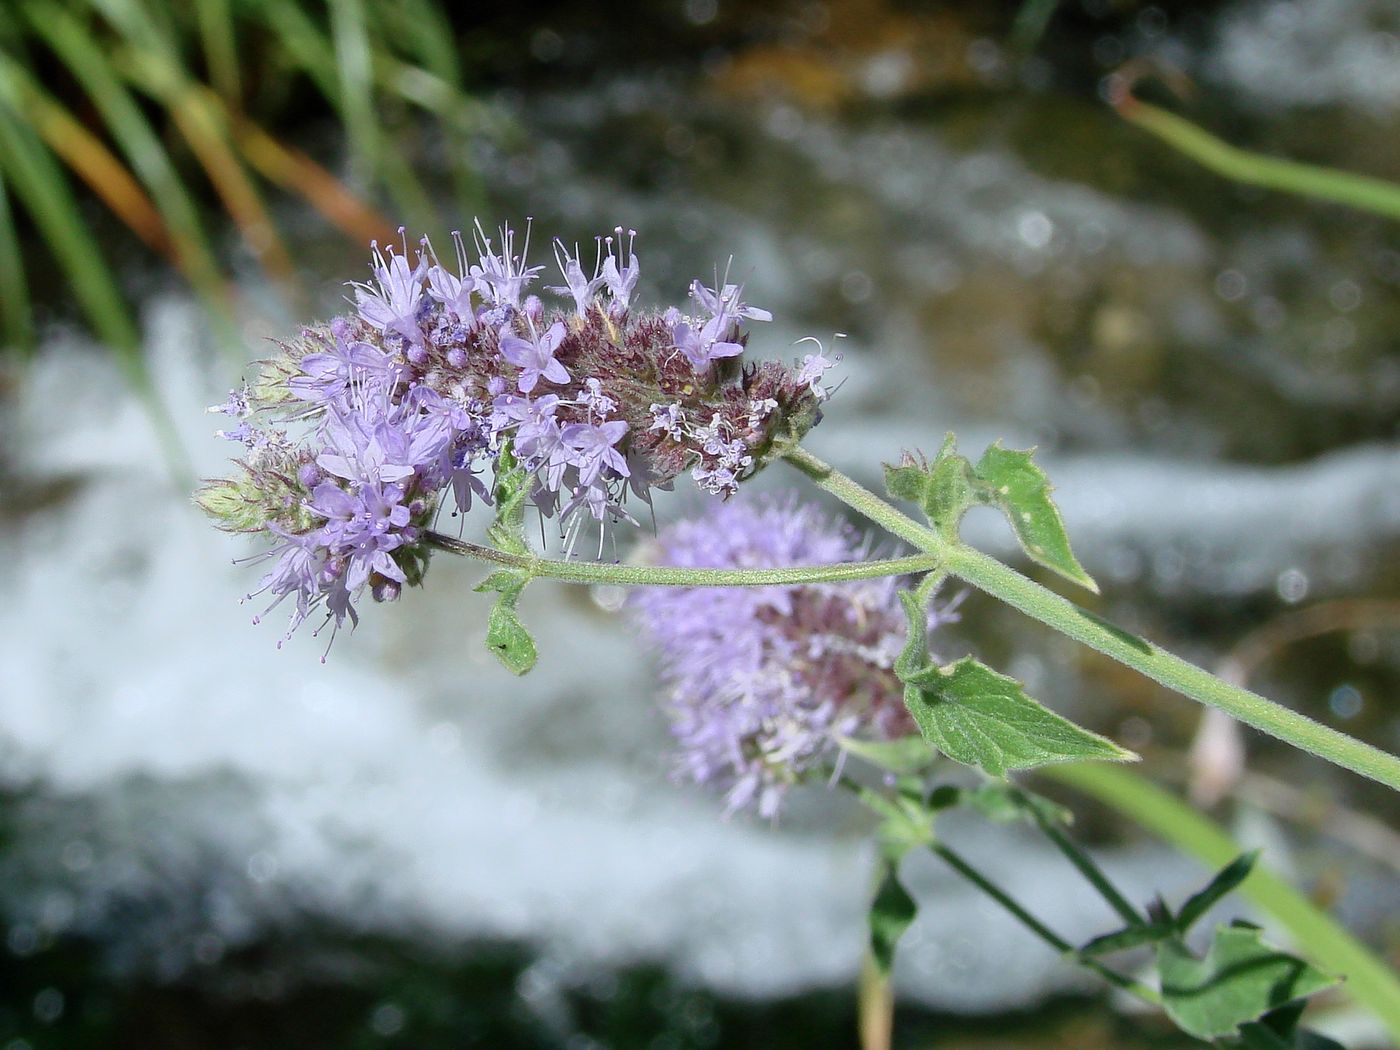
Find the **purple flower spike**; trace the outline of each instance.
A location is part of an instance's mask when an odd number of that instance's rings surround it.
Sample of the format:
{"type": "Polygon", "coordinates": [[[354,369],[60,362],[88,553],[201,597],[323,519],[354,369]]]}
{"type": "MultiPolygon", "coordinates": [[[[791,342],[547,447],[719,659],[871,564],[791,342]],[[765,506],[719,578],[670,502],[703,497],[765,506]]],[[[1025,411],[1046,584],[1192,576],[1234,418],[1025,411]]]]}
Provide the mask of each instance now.
{"type": "MultiPolygon", "coordinates": [[[[265,537],[271,566],[259,592],[293,602],[292,628],[320,609],[328,626],[357,621],[356,606],[366,591],[377,600],[392,600],[421,579],[430,558],[429,532],[450,497],[461,512],[491,499],[507,449],[528,475],[528,498],[544,517],[558,521],[564,553],[596,540],[602,558],[609,527],[635,521],[627,506],[689,474],[706,491],[726,499],[776,454],[780,437],[799,436],[819,420],[826,360],[816,354],[799,366],[757,361],[743,368],[714,365],[744,352],[743,320],[769,316],[741,302],[742,288],[716,279],[717,292],[695,282],[691,316],[664,304],[649,310],[636,303],[640,271],[631,230],[600,239],[591,276],[575,248],[555,240],[564,304],[543,303],[529,286],[542,267],[528,265],[529,227],[520,246],[512,229],[503,226],[494,245],[477,222],[474,251],[454,232],[455,260],[441,261],[426,238],[416,257],[402,246],[373,247],[370,280],[353,283],[355,309],[283,342],[249,385],[212,410],[232,417],[223,435],[243,444],[230,478],[207,481],[195,499],[221,529],[265,537]]],[[[746,789],[762,795],[764,784],[751,778],[746,789]]]]}
{"type": "Polygon", "coordinates": [[[605,277],[596,270],[592,279],[586,276],[577,257],[569,254],[562,241],[556,240],[555,245],[556,259],[564,276],[565,286],[550,286],[546,289],[560,295],[568,293],[573,297],[577,313],[584,316],[595,299],[599,288],[604,284],[605,277]]]}
{"type": "Polygon", "coordinates": [[[437,262],[434,255],[434,263],[427,272],[428,290],[433,299],[444,306],[459,323],[469,324],[475,319],[471,299],[472,293],[478,291],[477,279],[471,276],[460,231],[453,231],[452,236],[457,255],[458,271],[455,275],[437,262]]]}
{"type": "Polygon", "coordinates": [[[689,322],[683,321],[676,324],[672,331],[674,347],[684,354],[696,372],[703,372],[713,360],[743,354],[744,347],[741,343],[719,340],[719,334],[730,325],[723,316],[712,318],[697,332],[689,322]]]}
{"type": "Polygon", "coordinates": [[[713,316],[727,315],[731,318],[741,317],[770,323],[773,315],[769,311],[749,306],[741,301],[743,285],[724,284],[718,293],[707,287],[698,280],[693,280],[690,289],[690,296],[713,316]]]}
{"type": "MultiPolygon", "coordinates": [[[[628,231],[627,264],[620,268],[611,250],[611,238],[608,239],[609,254],[603,263],[603,278],[616,305],[623,310],[630,308],[630,299],[639,279],[639,265],[637,257],[631,249],[637,231],[628,231]]],[[[618,237],[618,251],[622,250],[621,240],[623,231],[619,226],[615,231],[618,237]]]]}
{"type": "Polygon", "coordinates": [[[541,337],[532,331],[532,340],[526,340],[504,330],[500,338],[501,355],[510,363],[521,369],[517,382],[518,388],[522,393],[530,393],[541,378],[556,384],[569,383],[570,376],[566,369],[553,355],[568,332],[564,324],[556,321],[541,337]]]}
{"type": "Polygon", "coordinates": [[[347,325],[339,319],[330,326],[334,344],[323,352],[310,353],[301,358],[300,366],[303,374],[289,379],[287,386],[292,395],[299,400],[328,403],[342,400],[356,389],[363,398],[368,389],[385,389],[392,386],[399,380],[402,370],[394,356],[368,343],[350,339],[347,325]]]}
{"type": "MultiPolygon", "coordinates": [[[[907,632],[896,579],[876,579],[835,584],[748,588],[637,588],[628,602],[659,654],[666,686],[665,706],[678,747],[677,776],[725,791],[727,813],[751,808],[767,819],[777,816],[787,789],[807,775],[822,772],[839,760],[840,738],[890,739],[914,731],[893,666],[907,632]]],[[[675,525],[659,536],[660,563],[689,567],[772,567],[858,560],[870,553],[858,534],[788,500],[738,501],[721,505],[703,517],[675,525]]],[[[934,608],[930,624],[951,620],[950,608],[934,608]]]]}
{"type": "Polygon", "coordinates": [[[428,265],[427,259],[420,254],[417,265],[410,270],[406,246],[403,254],[396,254],[390,246],[387,260],[377,244],[372,245],[374,258],[372,265],[375,284],[353,284],[359,314],[367,322],[386,334],[394,332],[413,344],[423,341],[417,319],[423,298],[423,281],[428,265]]]}
{"type": "Polygon", "coordinates": [[[630,472],[624,457],[614,446],[624,437],[630,426],[624,421],[618,420],[599,424],[572,424],[563,428],[561,434],[562,443],[572,451],[571,462],[579,471],[579,480],[586,486],[591,486],[606,466],[626,478],[630,472]]]}
{"type": "Polygon", "coordinates": [[[529,229],[528,224],[524,247],[518,257],[514,253],[514,233],[509,226],[502,226],[500,231],[502,250],[500,255],[496,255],[491,241],[485,234],[478,221],[476,225],[476,238],[480,256],[478,265],[472,267],[470,273],[476,281],[478,291],[497,307],[520,308],[522,294],[530,282],[543,270],[542,266],[529,267],[526,262],[529,245],[529,229]]]}

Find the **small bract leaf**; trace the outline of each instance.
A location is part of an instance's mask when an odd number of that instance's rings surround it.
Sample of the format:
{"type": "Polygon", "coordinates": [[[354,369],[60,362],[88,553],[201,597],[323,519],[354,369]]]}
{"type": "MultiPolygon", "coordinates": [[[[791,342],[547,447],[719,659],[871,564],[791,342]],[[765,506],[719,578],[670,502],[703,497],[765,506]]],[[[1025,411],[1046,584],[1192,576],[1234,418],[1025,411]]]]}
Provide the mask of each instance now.
{"type": "Polygon", "coordinates": [[[926,516],[932,525],[950,540],[957,540],[961,522],[966,513],[979,499],[975,490],[972,466],[967,459],[956,453],[953,436],[950,434],[930,469],[922,505],[926,516]]]}
{"type": "Polygon", "coordinates": [[[886,491],[893,498],[922,504],[928,480],[928,467],[906,452],[902,457],[899,464],[884,464],[886,491]]]}
{"type": "Polygon", "coordinates": [[[907,626],[906,643],[893,664],[893,669],[900,680],[907,680],[907,676],[928,667],[927,637],[928,633],[927,614],[923,604],[914,592],[902,590],[897,593],[906,614],[907,626]]]}
{"type": "Polygon", "coordinates": [[[915,774],[925,769],[936,760],[937,754],[921,736],[907,736],[898,739],[885,741],[870,741],[842,737],[837,740],[842,749],[882,769],[898,775],[915,774]]]}
{"type": "Polygon", "coordinates": [[[982,499],[997,506],[1006,514],[1021,545],[1030,558],[1070,580],[1097,592],[1099,588],[1074,557],[1059,511],[1050,498],[1051,487],[1045,474],[1032,460],[1033,450],[1022,451],[1005,449],[998,444],[988,448],[973,470],[982,487],[982,499]]]}
{"type": "Polygon", "coordinates": [[[529,580],[526,574],[511,570],[501,570],[491,574],[474,589],[479,592],[498,591],[499,596],[488,617],[486,642],[488,647],[507,670],[516,675],[523,675],[531,670],[537,661],[537,647],[532,637],[519,618],[516,608],[519,598],[529,580]]]}
{"type": "Polygon", "coordinates": [[[1206,1040],[1232,1036],[1245,1023],[1255,1021],[1282,1006],[1307,997],[1336,983],[1337,979],[1318,970],[1301,959],[1264,943],[1257,928],[1245,925],[1219,926],[1205,959],[1197,959],[1177,937],[1158,943],[1157,954],[1163,1007],[1175,1023],[1188,1033],[1206,1040]]]}
{"type": "Polygon", "coordinates": [[[929,667],[906,678],[905,702],[926,740],[947,756],[1000,778],[1009,770],[1034,768],[1052,763],[1090,759],[1135,760],[1137,756],[1105,738],[1080,727],[1038,703],[1024,692],[1019,682],[967,657],[945,668],[929,667]]]}
{"type": "Polygon", "coordinates": [[[1180,909],[1176,920],[1178,929],[1183,934],[1215,904],[1241,884],[1250,874],[1258,860],[1260,851],[1254,850],[1242,854],[1218,873],[1207,886],[1187,900],[1180,909]]]}
{"type": "Polygon", "coordinates": [[[993,820],[1004,822],[1019,820],[1042,821],[1055,825],[1068,825],[1072,823],[1072,814],[1067,808],[1023,788],[1002,781],[992,781],[984,784],[966,794],[966,800],[985,816],[993,820]]]}
{"type": "Polygon", "coordinates": [[[917,905],[897,877],[897,862],[887,860],[883,865],[882,878],[872,903],[869,915],[870,939],[872,958],[881,974],[889,974],[898,941],[913,921],[917,913],[917,905]]]}

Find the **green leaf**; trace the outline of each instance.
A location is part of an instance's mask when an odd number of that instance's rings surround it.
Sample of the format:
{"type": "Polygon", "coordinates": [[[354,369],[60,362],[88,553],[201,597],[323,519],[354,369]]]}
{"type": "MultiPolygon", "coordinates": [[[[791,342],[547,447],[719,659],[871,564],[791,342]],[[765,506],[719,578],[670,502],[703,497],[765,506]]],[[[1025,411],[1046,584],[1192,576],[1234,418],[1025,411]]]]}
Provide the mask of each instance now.
{"type": "Polygon", "coordinates": [[[900,680],[907,681],[907,676],[928,667],[927,635],[928,631],[926,610],[916,593],[900,589],[898,596],[905,611],[907,623],[906,643],[893,664],[893,669],[900,680]]]}
{"type": "Polygon", "coordinates": [[[885,465],[886,490],[894,498],[918,503],[931,524],[950,540],[956,540],[961,521],[967,510],[980,500],[970,462],[956,452],[955,436],[949,432],[932,463],[905,452],[898,465],[885,465]]]}
{"type": "Polygon", "coordinates": [[[1255,1021],[1274,1010],[1333,985],[1338,981],[1300,959],[1264,943],[1257,928],[1246,925],[1219,926],[1205,959],[1197,959],[1177,937],[1160,943],[1156,951],[1164,1009],[1176,1024],[1190,1034],[1205,1040],[1233,1036],[1243,1023],[1255,1021]]]}
{"type": "Polygon", "coordinates": [[[924,512],[931,524],[950,540],[957,540],[962,519],[970,508],[980,500],[974,486],[973,470],[968,460],[956,452],[954,435],[949,434],[929,471],[929,476],[922,503],[924,512]]]}
{"type": "Polygon", "coordinates": [[[1242,854],[1218,873],[1207,886],[1187,900],[1179,911],[1176,922],[1179,932],[1183,934],[1215,904],[1235,889],[1249,876],[1258,860],[1261,851],[1254,850],[1242,854]]]}
{"type": "Polygon", "coordinates": [[[887,493],[893,498],[922,504],[927,485],[929,470],[927,463],[905,451],[899,464],[884,464],[884,474],[887,493]]]}
{"type": "Polygon", "coordinates": [[[1053,763],[1087,759],[1132,760],[1137,756],[1057,715],[1026,695],[1019,682],[967,657],[944,668],[929,667],[906,677],[905,702],[926,740],[951,759],[977,767],[998,778],[1010,770],[1032,768],[1053,763]]]}
{"type": "Polygon", "coordinates": [[[1051,487],[1044,473],[1032,460],[1033,450],[1022,451],[1005,449],[996,443],[986,451],[974,469],[975,478],[981,483],[983,500],[999,507],[1007,516],[1025,553],[1036,562],[1097,593],[1099,588],[1073,555],[1059,511],[1050,498],[1051,487]]]}
{"type": "Polygon", "coordinates": [[[1159,942],[1167,938],[1175,936],[1176,932],[1172,924],[1165,922],[1154,922],[1146,924],[1130,926],[1092,939],[1084,944],[1080,949],[1080,955],[1092,957],[1120,952],[1146,944],[1159,942]]]}
{"type": "Polygon", "coordinates": [[[518,676],[529,672],[537,661],[537,647],[532,637],[519,618],[516,608],[519,598],[530,578],[526,573],[513,570],[501,570],[493,573],[474,589],[479,592],[497,591],[499,596],[489,615],[486,640],[487,646],[507,670],[518,676]]]}
{"type": "Polygon", "coordinates": [[[885,741],[872,741],[841,737],[837,740],[842,749],[886,771],[900,775],[917,773],[925,769],[936,760],[937,754],[921,736],[907,736],[898,739],[885,741]]]}
{"type": "Polygon", "coordinates": [[[880,973],[885,976],[890,972],[898,941],[913,921],[917,913],[917,905],[898,878],[897,861],[886,861],[882,866],[882,878],[872,903],[869,916],[871,954],[880,973]]]}
{"type": "Polygon", "coordinates": [[[1268,1013],[1258,1021],[1246,1023],[1240,1026],[1238,1040],[1222,1041],[1220,1045],[1236,1047],[1240,1050],[1346,1050],[1342,1045],[1317,1033],[1298,1027],[1307,1002],[1299,1001],[1268,1013]]]}

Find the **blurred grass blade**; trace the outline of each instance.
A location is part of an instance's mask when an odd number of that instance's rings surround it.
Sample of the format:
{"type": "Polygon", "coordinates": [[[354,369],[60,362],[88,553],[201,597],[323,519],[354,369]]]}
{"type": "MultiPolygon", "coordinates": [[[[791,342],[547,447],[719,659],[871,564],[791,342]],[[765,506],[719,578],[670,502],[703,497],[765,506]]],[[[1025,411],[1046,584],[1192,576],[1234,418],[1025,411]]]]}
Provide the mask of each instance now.
{"type": "Polygon", "coordinates": [[[25,8],[31,26],[73,74],[101,116],[108,131],[154,199],[166,225],[179,269],[224,329],[224,343],[232,345],[238,341],[233,319],[231,290],[218,265],[208,241],[195,204],[166,149],[125,84],[111,66],[101,47],[80,22],[54,3],[34,1],[25,8]]]}
{"type": "Polygon", "coordinates": [[[211,86],[229,106],[239,106],[242,93],[238,54],[238,36],[228,0],[194,0],[194,7],[211,86]]]}
{"type": "Polygon", "coordinates": [[[374,64],[362,0],[329,0],[333,50],[336,61],[341,113],[350,139],[354,162],[363,176],[378,176],[408,223],[426,232],[437,232],[438,219],[428,196],[400,148],[384,146],[374,100],[374,64]]]}
{"type": "MultiPolygon", "coordinates": [[[[352,116],[342,84],[359,76],[349,76],[337,63],[339,52],[321,28],[298,6],[271,0],[252,0],[256,11],[296,64],[310,78],[349,128],[352,116]]],[[[432,234],[440,223],[429,197],[401,148],[381,149],[375,146],[370,157],[356,160],[360,167],[383,185],[405,223],[432,234]]],[[[377,138],[380,130],[373,106],[373,84],[360,83],[358,90],[361,96],[360,135],[377,138]]],[[[383,54],[370,53],[370,70],[375,82],[394,90],[400,86],[393,78],[385,79],[386,64],[383,54]]],[[[346,48],[356,50],[355,11],[363,12],[357,2],[349,13],[350,24],[341,30],[346,36],[346,48]]],[[[472,199],[480,197],[473,184],[472,199]]],[[[420,99],[404,97],[421,106],[420,99]]],[[[469,103],[462,97],[464,113],[469,103]]],[[[434,83],[443,83],[424,72],[434,83]]]]}
{"type": "Polygon", "coordinates": [[[160,402],[143,361],[138,330],[72,194],[62,171],[13,110],[0,104],[0,163],[45,241],[69,279],[70,287],[92,328],[116,355],[119,364],[147,409],[177,484],[186,485],[190,473],[184,452],[167,410],[160,402]]]}
{"type": "Polygon", "coordinates": [[[96,332],[118,355],[129,376],[145,385],[145,371],[140,359],[140,342],[135,324],[73,196],[62,171],[12,109],[0,105],[0,163],[46,243],[69,278],[72,291],[96,332]]]}
{"type": "Polygon", "coordinates": [[[60,158],[119,219],[153,250],[163,254],[170,254],[170,245],[164,224],[154,205],[124,166],[101,141],[74,118],[64,107],[42,90],[22,67],[0,53],[0,96],[13,111],[23,116],[51,151],[60,158]]]}
{"type": "Polygon", "coordinates": [[[395,227],[392,223],[351,191],[331,173],[303,153],[281,143],[250,120],[234,117],[234,132],[239,148],[248,161],[262,176],[285,190],[300,195],[313,207],[355,241],[366,244],[373,240],[388,241],[395,237],[395,227]]]}
{"type": "Polygon", "coordinates": [[[300,293],[294,267],[256,187],[230,144],[227,123],[221,110],[198,84],[185,78],[164,56],[149,51],[128,49],[117,55],[117,66],[136,86],[162,103],[197,158],[228,212],[265,269],[295,294],[300,293]]]}
{"type": "Polygon", "coordinates": [[[1347,205],[1392,219],[1400,219],[1400,185],[1386,180],[1253,153],[1234,147],[1181,117],[1137,99],[1125,90],[1114,104],[1120,115],[1216,173],[1234,181],[1347,205]]]}
{"type": "Polygon", "coordinates": [[[1010,33],[1011,48],[1026,55],[1032,52],[1040,43],[1059,4],[1059,0],[1023,0],[1014,18],[1010,33]]]}
{"type": "MultiPolygon", "coordinates": [[[[424,69],[459,92],[462,88],[462,75],[454,31],[441,6],[426,0],[397,0],[397,2],[373,4],[370,9],[377,30],[389,41],[403,41],[406,45],[404,52],[415,59],[424,69]]],[[[381,51],[377,57],[384,57],[381,51]]]]}
{"type": "Polygon", "coordinates": [[[373,73],[370,47],[361,0],[329,0],[330,20],[341,110],[351,145],[352,163],[364,177],[376,169],[375,159],[379,154],[380,135],[373,99],[373,73]]]}
{"type": "Polygon", "coordinates": [[[0,166],[0,326],[6,343],[9,347],[26,351],[33,347],[33,326],[28,289],[23,266],[23,258],[16,231],[2,166],[0,166]]]}
{"type": "MultiPolygon", "coordinates": [[[[1287,928],[1314,964],[1345,977],[1342,993],[1368,1008],[1385,1026],[1392,1037],[1400,1043],[1400,977],[1363,943],[1284,880],[1258,866],[1240,886],[1241,893],[1287,928]]],[[[1103,764],[1076,764],[1043,769],[1038,773],[1094,797],[1212,867],[1221,867],[1233,861],[1244,850],[1225,831],[1182,801],[1129,770],[1103,764]]]]}

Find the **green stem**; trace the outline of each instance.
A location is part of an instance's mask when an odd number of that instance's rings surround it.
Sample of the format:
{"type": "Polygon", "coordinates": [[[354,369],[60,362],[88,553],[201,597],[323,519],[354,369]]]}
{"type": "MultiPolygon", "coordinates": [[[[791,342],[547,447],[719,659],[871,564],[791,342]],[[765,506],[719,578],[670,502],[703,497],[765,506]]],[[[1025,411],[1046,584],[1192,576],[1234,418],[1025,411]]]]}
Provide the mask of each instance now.
{"type": "Polygon", "coordinates": [[[716,569],[562,561],[517,554],[428,531],[425,541],[434,548],[520,570],[530,576],[556,579],[580,584],[685,586],[759,586],[792,585],[845,581],[922,573],[936,569],[940,560],[930,553],[891,559],[765,569],[716,569]]]}
{"type": "Polygon", "coordinates": [[[1233,146],[1175,114],[1143,102],[1127,93],[1117,105],[1118,112],[1128,120],[1155,135],[1179,151],[1226,178],[1243,183],[1326,200],[1361,209],[1393,219],[1400,219],[1400,185],[1387,180],[1245,151],[1233,146]]]}
{"type": "Polygon", "coordinates": [[[1037,822],[1042,831],[1096,889],[1109,905],[1131,926],[1143,925],[1145,920],[1117,889],[1087,853],[1037,811],[1033,811],[1037,822]]]}
{"type": "Polygon", "coordinates": [[[1072,945],[1042,923],[998,886],[982,874],[951,848],[941,843],[933,843],[928,848],[963,877],[988,895],[1030,931],[1061,955],[1097,973],[1111,984],[1151,1004],[1160,1004],[1160,995],[1155,989],[1115,971],[1096,960],[1083,956],[1072,945]]]}
{"type": "Polygon", "coordinates": [[[819,485],[874,522],[936,558],[942,569],[1035,619],[1194,700],[1219,709],[1253,727],[1361,775],[1400,791],[1400,757],[1387,753],[1238,686],[1234,686],[1147,641],[1109,623],[988,556],[961,543],[951,543],[805,450],[793,447],[784,457],[819,485]]]}

